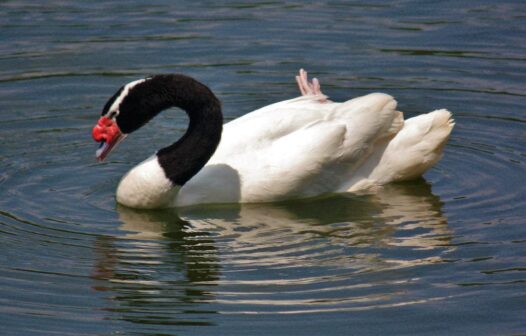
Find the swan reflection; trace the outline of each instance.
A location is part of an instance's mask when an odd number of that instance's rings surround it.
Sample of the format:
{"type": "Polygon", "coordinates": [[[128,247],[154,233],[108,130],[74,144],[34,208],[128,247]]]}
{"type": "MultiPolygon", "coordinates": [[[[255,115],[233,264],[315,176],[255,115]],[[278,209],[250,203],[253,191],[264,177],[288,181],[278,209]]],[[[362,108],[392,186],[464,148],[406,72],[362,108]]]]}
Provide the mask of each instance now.
{"type": "Polygon", "coordinates": [[[441,256],[447,249],[453,234],[447,226],[447,220],[441,211],[442,203],[431,191],[431,186],[422,180],[410,183],[386,186],[373,194],[276,204],[224,205],[161,211],[142,211],[118,207],[122,236],[101,238],[98,242],[99,261],[93,277],[104,282],[96,288],[118,293],[115,299],[123,318],[133,320],[144,311],[177,324],[183,313],[186,322],[207,323],[208,314],[221,310],[251,305],[253,313],[262,307],[275,306],[285,310],[326,309],[355,309],[367,304],[398,304],[400,289],[408,280],[405,273],[396,272],[397,269],[442,262],[441,256]],[[338,302],[323,296],[340,290],[338,302]],[[303,286],[313,286],[326,288],[304,291],[303,286]],[[388,282],[384,277],[386,272],[393,272],[388,282]],[[292,297],[275,299],[276,293],[292,297]],[[380,292],[371,291],[377,285],[380,292]]]}
{"type": "Polygon", "coordinates": [[[171,211],[135,211],[119,207],[119,217],[123,224],[121,228],[124,233],[120,236],[99,236],[95,248],[98,257],[92,277],[97,283],[92,287],[97,290],[111,293],[110,307],[103,309],[115,313],[118,319],[147,325],[184,326],[193,325],[197,326],[210,325],[210,314],[217,313],[210,309],[199,307],[199,303],[213,299],[212,291],[220,275],[220,265],[217,259],[217,253],[213,240],[208,239],[206,233],[193,232],[185,229],[188,225],[171,211]]]}
{"type": "Polygon", "coordinates": [[[345,197],[337,196],[325,199],[276,204],[253,204],[234,206],[220,206],[181,210],[177,213],[187,221],[195,231],[208,232],[220,237],[236,237],[228,243],[235,249],[252,246],[258,247],[282,243],[305,242],[317,238],[326,239],[327,243],[345,246],[405,246],[426,249],[443,246],[450,240],[451,233],[447,226],[447,220],[441,211],[442,203],[439,198],[431,193],[431,186],[423,180],[385,186],[371,194],[345,197]]]}

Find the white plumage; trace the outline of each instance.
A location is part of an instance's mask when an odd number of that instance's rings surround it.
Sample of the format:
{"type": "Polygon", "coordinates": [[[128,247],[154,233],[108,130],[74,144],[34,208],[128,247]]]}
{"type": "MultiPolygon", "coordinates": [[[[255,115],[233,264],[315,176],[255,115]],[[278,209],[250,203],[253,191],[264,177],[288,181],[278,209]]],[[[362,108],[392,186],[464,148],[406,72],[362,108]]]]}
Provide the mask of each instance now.
{"type": "Polygon", "coordinates": [[[270,105],[226,124],[218,149],[204,168],[185,185],[181,188],[175,204],[179,206],[203,203],[246,202],[264,202],[311,197],[326,193],[356,191],[373,186],[417,177],[440,159],[443,145],[453,126],[449,111],[441,110],[410,119],[404,123],[400,112],[396,112],[396,103],[391,96],[381,94],[372,94],[343,103],[319,102],[315,96],[306,96],[270,105]]]}

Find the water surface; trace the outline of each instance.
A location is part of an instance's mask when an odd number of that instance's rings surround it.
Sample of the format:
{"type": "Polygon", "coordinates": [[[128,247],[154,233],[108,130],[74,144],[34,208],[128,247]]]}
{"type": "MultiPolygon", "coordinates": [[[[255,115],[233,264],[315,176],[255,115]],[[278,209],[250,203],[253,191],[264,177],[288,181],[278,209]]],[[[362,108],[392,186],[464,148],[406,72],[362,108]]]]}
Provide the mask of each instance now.
{"type": "Polygon", "coordinates": [[[314,3],[271,1],[246,3],[225,1],[126,3],[74,1],[0,1],[0,315],[2,335],[317,335],[438,334],[517,335],[526,333],[526,246],[525,199],[526,128],[524,79],[526,75],[526,6],[520,1],[481,1],[462,2],[370,1],[326,1],[314,3]],[[292,75],[302,66],[320,78],[325,91],[336,102],[377,90],[395,96],[406,117],[444,107],[452,110],[457,123],[442,161],[417,181],[388,186],[374,194],[337,196],[326,199],[263,205],[231,205],[160,211],[138,211],[118,206],[113,198],[119,178],[140,160],[183,134],[187,120],[183,113],[166,113],[127,139],[103,165],[95,162],[90,132],[105,102],[121,84],[155,73],[174,72],[189,74],[208,84],[223,103],[226,121],[262,106],[298,95],[292,75]]]}

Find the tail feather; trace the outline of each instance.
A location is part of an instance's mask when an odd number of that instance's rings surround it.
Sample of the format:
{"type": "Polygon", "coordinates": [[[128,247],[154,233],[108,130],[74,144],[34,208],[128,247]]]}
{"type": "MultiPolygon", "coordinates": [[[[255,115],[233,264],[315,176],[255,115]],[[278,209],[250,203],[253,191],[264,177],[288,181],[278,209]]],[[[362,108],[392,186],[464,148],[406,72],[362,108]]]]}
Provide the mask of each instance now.
{"type": "Polygon", "coordinates": [[[377,165],[371,174],[369,178],[374,180],[379,184],[412,179],[421,175],[439,161],[443,154],[443,148],[455,124],[451,113],[447,110],[441,109],[406,120],[403,128],[388,144],[377,165]]]}

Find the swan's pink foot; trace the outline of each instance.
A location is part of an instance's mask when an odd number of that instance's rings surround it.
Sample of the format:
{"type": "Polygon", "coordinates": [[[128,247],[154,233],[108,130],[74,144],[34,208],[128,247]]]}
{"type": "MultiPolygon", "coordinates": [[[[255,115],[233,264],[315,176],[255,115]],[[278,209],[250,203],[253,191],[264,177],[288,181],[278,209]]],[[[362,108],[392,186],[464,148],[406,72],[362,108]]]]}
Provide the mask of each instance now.
{"type": "Polygon", "coordinates": [[[299,73],[300,74],[296,76],[296,80],[300,91],[303,96],[312,95],[319,96],[318,101],[323,102],[327,101],[327,97],[321,91],[320,83],[316,77],[310,83],[308,80],[308,74],[304,69],[300,69],[299,73]]]}

